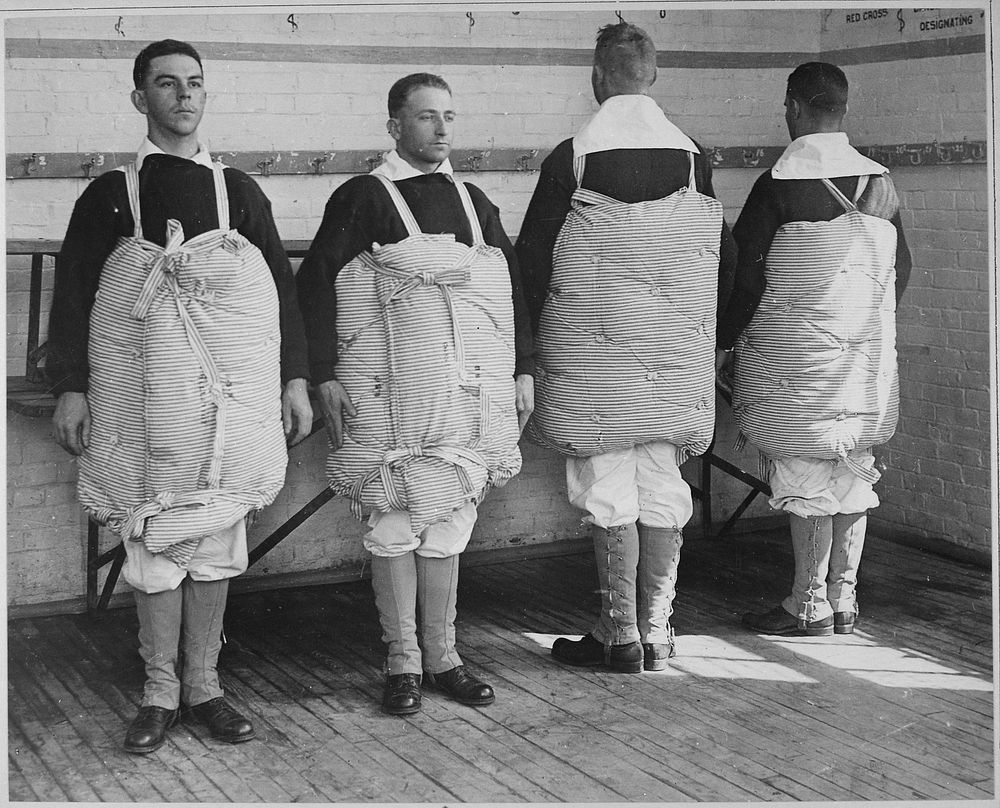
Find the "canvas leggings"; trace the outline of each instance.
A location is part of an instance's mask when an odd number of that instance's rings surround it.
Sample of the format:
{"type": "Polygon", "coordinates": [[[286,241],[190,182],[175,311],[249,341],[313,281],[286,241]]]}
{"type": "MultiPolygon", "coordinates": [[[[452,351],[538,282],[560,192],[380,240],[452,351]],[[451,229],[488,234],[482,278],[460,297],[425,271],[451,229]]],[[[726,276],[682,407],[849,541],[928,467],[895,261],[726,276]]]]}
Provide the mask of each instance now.
{"type": "Polygon", "coordinates": [[[690,488],[680,475],[678,447],[663,440],[625,449],[582,458],[567,458],[566,468],[569,502],[587,513],[583,520],[590,523],[601,594],[601,612],[590,634],[608,646],[640,641],[644,643],[666,643],[672,640],[671,619],[683,529],[693,512],[690,488]]]}

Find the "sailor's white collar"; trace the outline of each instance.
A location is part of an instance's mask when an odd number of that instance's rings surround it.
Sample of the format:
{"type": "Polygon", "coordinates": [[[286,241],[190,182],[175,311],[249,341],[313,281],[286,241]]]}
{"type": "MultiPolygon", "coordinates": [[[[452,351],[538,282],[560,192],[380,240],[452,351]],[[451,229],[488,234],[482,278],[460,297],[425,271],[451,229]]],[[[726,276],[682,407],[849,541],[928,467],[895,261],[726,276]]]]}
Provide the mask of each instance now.
{"type": "Polygon", "coordinates": [[[598,110],[573,139],[574,159],[590,153],[618,149],[667,148],[679,149],[698,154],[699,150],[692,140],[667,118],[653,98],[639,94],[612,96],[604,101],[598,110]]]}
{"type": "Polygon", "coordinates": [[[885,174],[889,171],[886,167],[864,156],[849,144],[848,136],[845,132],[806,134],[792,141],[771,170],[772,178],[781,180],[802,179],[820,179],[838,177],[885,174]]]}
{"type": "MultiPolygon", "coordinates": [[[[395,149],[385,154],[383,162],[370,173],[381,176],[395,182],[426,175],[412,166],[401,157],[395,149]]],[[[446,158],[432,173],[444,174],[453,180],[453,170],[450,159],[446,158]]]]}
{"type": "MultiPolygon", "coordinates": [[[[146,136],[138,149],[136,157],[136,169],[139,170],[146,157],[152,154],[168,154],[157,146],[146,136]]],[[[189,159],[194,162],[209,168],[212,168],[212,157],[204,143],[199,142],[196,154],[189,159]]]]}

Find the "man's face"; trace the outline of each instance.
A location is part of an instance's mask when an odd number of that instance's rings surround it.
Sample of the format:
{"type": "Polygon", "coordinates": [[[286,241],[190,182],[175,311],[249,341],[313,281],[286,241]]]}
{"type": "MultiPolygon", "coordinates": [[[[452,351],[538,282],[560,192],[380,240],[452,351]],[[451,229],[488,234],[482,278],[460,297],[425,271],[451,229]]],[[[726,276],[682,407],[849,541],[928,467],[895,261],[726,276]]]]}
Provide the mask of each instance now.
{"type": "Polygon", "coordinates": [[[797,120],[798,105],[787,93],[784,100],[785,114],[785,121],[791,141],[797,139],[797,120]]]}
{"type": "Polygon", "coordinates": [[[396,142],[396,149],[400,156],[415,168],[425,173],[432,173],[450,154],[455,116],[450,92],[434,87],[418,87],[409,93],[405,104],[395,117],[389,119],[388,130],[396,142]]]}
{"type": "Polygon", "coordinates": [[[135,107],[147,117],[151,139],[156,142],[158,134],[161,139],[174,140],[187,137],[196,132],[204,111],[206,96],[201,68],[195,58],[182,54],[172,54],[152,58],[142,87],[133,91],[132,100],[135,107]]]}

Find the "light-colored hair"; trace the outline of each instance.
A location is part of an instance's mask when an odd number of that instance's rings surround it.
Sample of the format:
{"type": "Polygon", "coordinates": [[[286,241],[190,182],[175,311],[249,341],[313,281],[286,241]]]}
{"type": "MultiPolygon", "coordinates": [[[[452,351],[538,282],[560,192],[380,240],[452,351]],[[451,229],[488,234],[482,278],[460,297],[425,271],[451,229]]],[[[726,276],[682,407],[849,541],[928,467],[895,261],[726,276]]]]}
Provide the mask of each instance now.
{"type": "Polygon", "coordinates": [[[604,26],[598,31],[594,57],[594,62],[605,74],[613,85],[622,89],[645,88],[652,84],[656,75],[656,50],[651,38],[644,30],[630,23],[623,22],[604,26]]]}

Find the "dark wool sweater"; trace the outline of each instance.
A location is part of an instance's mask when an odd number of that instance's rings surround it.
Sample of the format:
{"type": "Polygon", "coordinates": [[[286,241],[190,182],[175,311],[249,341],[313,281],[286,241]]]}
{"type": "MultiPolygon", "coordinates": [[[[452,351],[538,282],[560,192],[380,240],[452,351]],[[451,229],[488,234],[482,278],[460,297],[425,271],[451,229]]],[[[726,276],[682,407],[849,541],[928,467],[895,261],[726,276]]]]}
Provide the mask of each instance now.
{"type": "MultiPolygon", "coordinates": [[[[350,179],[334,191],[327,204],[322,222],[297,274],[299,298],[305,321],[313,383],[317,384],[333,379],[337,358],[336,303],[335,280],[341,269],[361,253],[372,249],[373,244],[393,244],[406,239],[408,233],[390,197],[378,178],[366,175],[350,179]]],[[[472,246],[472,232],[460,197],[452,179],[444,173],[434,173],[397,181],[396,186],[414,215],[421,232],[428,234],[453,234],[458,242],[472,246]]],[[[498,210],[477,186],[466,184],[487,245],[500,248],[507,259],[511,283],[515,330],[515,374],[533,374],[533,344],[517,260],[512,246],[502,227],[498,210]]]]}
{"type": "MultiPolygon", "coordinates": [[[[843,207],[819,179],[775,180],[769,170],[759,177],[749,195],[733,230],[739,250],[739,266],[730,303],[719,319],[717,341],[720,347],[731,348],[743,330],[750,322],[762,298],[766,284],[765,271],[766,257],[775,234],[783,224],[800,221],[815,222],[832,220],[845,212],[843,207]]],[[[895,297],[898,304],[906,287],[911,269],[911,257],[904,236],[896,193],[889,175],[871,176],[868,186],[858,201],[858,208],[864,213],[889,220],[895,227],[897,233],[895,297]]],[[[857,186],[858,176],[831,179],[848,199],[853,199],[857,186]]]]}
{"type": "MultiPolygon", "coordinates": [[[[55,286],[50,318],[45,368],[55,396],[68,391],[86,392],[90,372],[87,357],[90,313],[105,262],[120,237],[134,235],[134,222],[129,203],[124,172],[114,170],[95,178],[76,202],[55,269],[55,286]]],[[[293,273],[274,224],[269,200],[249,176],[229,167],[224,172],[229,201],[230,225],[259,248],[271,271],[278,292],[280,312],[282,382],[295,378],[309,378],[305,336],[297,300],[293,273]]],[[[165,154],[151,154],[144,159],[139,175],[143,238],[165,246],[166,220],[172,218],[181,222],[186,240],[219,226],[212,169],[189,160],[165,154]]]]}
{"type": "MultiPolygon", "coordinates": [[[[534,327],[537,328],[552,273],[552,255],[557,236],[571,208],[571,198],[577,186],[573,170],[573,140],[567,139],[558,145],[542,163],[541,172],[518,238],[516,248],[524,279],[526,295],[534,327]]],[[[619,149],[587,154],[582,186],[622,202],[631,203],[661,199],[688,185],[690,171],[689,152],[678,149],[619,149]]],[[[736,247],[728,226],[723,220],[720,245],[719,286],[719,309],[727,303],[736,265],[736,247]]],[[[695,188],[705,196],[715,197],[711,179],[711,167],[704,154],[695,154],[695,188]]]]}

